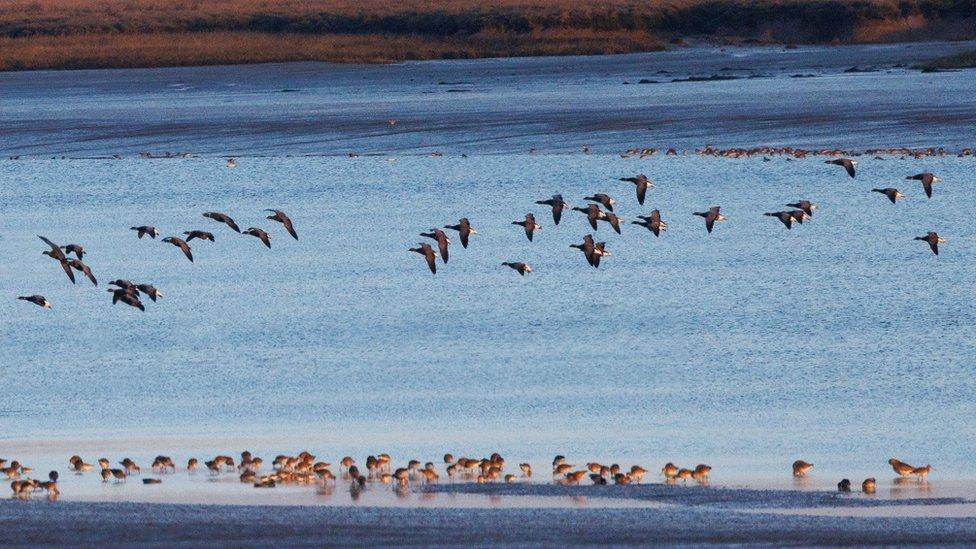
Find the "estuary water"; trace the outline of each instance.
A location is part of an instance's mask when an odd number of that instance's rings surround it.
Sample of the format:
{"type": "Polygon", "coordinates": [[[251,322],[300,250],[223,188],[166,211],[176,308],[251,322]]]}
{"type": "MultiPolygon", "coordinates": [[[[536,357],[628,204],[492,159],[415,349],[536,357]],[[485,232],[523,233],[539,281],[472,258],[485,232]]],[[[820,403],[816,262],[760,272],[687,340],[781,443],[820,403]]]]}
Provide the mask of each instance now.
{"type": "MultiPolygon", "coordinates": [[[[630,146],[786,143],[810,146],[974,145],[976,82],[972,71],[923,75],[875,52],[876,73],[845,73],[836,66],[777,68],[787,73],[817,71],[817,78],[778,76],[701,83],[605,84],[561,89],[566,101],[502,92],[451,93],[452,103],[397,92],[401,71],[443,71],[446,63],[334,70],[388,101],[369,107],[371,130],[319,123],[334,109],[345,120],[367,108],[357,94],[310,109],[300,92],[256,96],[234,92],[145,90],[162,80],[231,82],[229,68],[1,75],[4,155],[22,158],[0,161],[0,334],[5,391],[0,399],[0,455],[66,458],[69,453],[185,457],[250,449],[263,455],[310,449],[328,459],[386,451],[401,459],[500,452],[512,461],[545,461],[558,452],[578,460],[709,463],[728,478],[781,474],[799,456],[834,474],[881,473],[889,456],[933,465],[946,477],[971,478],[976,395],[972,260],[975,256],[973,157],[861,157],[856,180],[818,158],[724,159],[689,155],[622,158],[617,153],[630,146]],[[594,270],[571,245],[592,231],[578,212],[566,212],[558,227],[538,201],[559,192],[575,206],[592,192],[610,193],[626,223],[620,236],[603,223],[595,234],[613,254],[594,270]],[[623,119],[654,89],[683,104],[675,118],[676,138],[603,124],[566,131],[566,116],[549,126],[547,104],[596,120],[623,119]],[[479,230],[466,250],[454,238],[449,261],[432,276],[420,256],[408,251],[430,227],[447,225],[464,216],[479,230]],[[83,245],[99,285],[68,282],[37,236],[83,245]],[[117,278],[154,283],[165,295],[144,312],[112,302],[105,283],[117,278]],[[216,243],[193,241],[193,264],[171,245],[134,236],[135,225],[155,225],[166,236],[197,228],[215,233],[216,243]],[[790,230],[763,214],[805,197],[821,205],[811,221],[790,230]],[[271,233],[272,249],[200,215],[215,210],[271,233]],[[629,221],[658,207],[670,228],[658,238],[629,221]],[[632,185],[617,179],[643,172],[658,184],[639,208],[632,185]],[[729,216],[710,236],[694,213],[713,204],[729,216]],[[263,217],[262,208],[284,209],[294,221],[300,241],[263,217]],[[496,120],[465,112],[483,110],[538,113],[539,125],[530,133],[522,115],[496,120]],[[439,120],[464,120],[456,129],[434,125],[410,134],[410,119],[422,111],[439,120]],[[791,114],[774,123],[790,94],[805,97],[788,112],[827,112],[807,125],[791,114]],[[907,177],[924,170],[941,176],[931,200],[907,177]],[[938,257],[912,238],[931,230],[948,238],[938,257]],[[529,212],[543,225],[532,243],[513,222],[529,212]],[[869,106],[865,95],[831,93],[837,89],[884,89],[892,93],[869,106]],[[718,125],[721,109],[739,113],[763,109],[768,124],[730,116],[718,125]],[[898,186],[908,197],[894,206],[870,188],[898,186]],[[145,159],[134,151],[203,153],[189,158],[145,159]],[[527,261],[535,270],[524,278],[500,265],[504,261],[527,261]],[[54,307],[45,311],[14,297],[44,294],[54,307]],[[183,108],[197,123],[163,122],[183,108]],[[38,101],[29,105],[25,82],[32,82],[38,101]],[[279,130],[255,131],[257,117],[279,130]],[[222,154],[243,155],[227,169],[222,154]],[[119,153],[121,160],[77,157],[119,153]],[[372,155],[345,157],[352,148],[372,155]],[[835,125],[828,113],[847,113],[835,125]]],[[[539,93],[538,60],[455,62],[457,71],[477,72],[491,63],[522,68],[508,77],[539,93]]],[[[303,65],[266,68],[291,73],[296,89],[305,90],[325,78],[326,67],[303,65]]],[[[754,53],[775,69],[794,51],[754,53]]],[[[584,62],[582,67],[615,66],[621,59],[584,62]]],[[[234,74],[259,74],[261,67],[246,67],[234,74]]]]}

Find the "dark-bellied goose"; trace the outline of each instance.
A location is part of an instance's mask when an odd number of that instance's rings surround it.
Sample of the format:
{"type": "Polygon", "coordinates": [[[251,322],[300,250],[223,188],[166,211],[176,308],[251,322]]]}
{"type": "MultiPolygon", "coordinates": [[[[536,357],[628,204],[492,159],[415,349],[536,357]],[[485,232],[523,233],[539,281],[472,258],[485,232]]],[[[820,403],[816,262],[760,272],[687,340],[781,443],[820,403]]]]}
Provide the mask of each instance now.
{"type": "Polygon", "coordinates": [[[694,215],[702,217],[705,219],[706,227],[708,233],[711,233],[716,222],[727,220],[727,217],[720,213],[720,206],[713,206],[706,212],[695,212],[694,215]]]}
{"type": "Polygon", "coordinates": [[[438,245],[438,249],[443,262],[446,264],[449,258],[449,250],[448,248],[451,241],[441,229],[434,228],[429,230],[431,232],[421,233],[420,235],[437,241],[438,245]]]}
{"type": "Polygon", "coordinates": [[[590,225],[594,230],[598,230],[597,221],[606,219],[606,212],[601,211],[597,204],[588,204],[585,208],[579,207],[573,207],[572,210],[581,212],[586,214],[590,225]]]}
{"type": "Polygon", "coordinates": [[[471,225],[469,219],[465,217],[460,219],[457,225],[448,225],[443,228],[445,228],[457,231],[459,234],[460,241],[463,247],[467,249],[470,235],[478,233],[471,225]]]}
{"type": "Polygon", "coordinates": [[[512,224],[523,226],[526,235],[529,241],[533,241],[533,237],[534,231],[542,229],[542,227],[536,223],[533,213],[528,213],[525,217],[524,221],[513,221],[512,224]]]}
{"type": "Polygon", "coordinates": [[[836,165],[844,167],[847,172],[851,178],[855,178],[855,169],[858,161],[846,158],[841,158],[839,159],[827,160],[823,161],[828,164],[836,165]]]}
{"type": "Polygon", "coordinates": [[[638,216],[638,220],[631,223],[645,227],[652,232],[655,236],[659,236],[661,231],[667,230],[667,223],[661,219],[660,213],[658,209],[651,210],[650,216],[638,216]]]}
{"type": "Polygon", "coordinates": [[[264,244],[267,248],[271,249],[270,237],[267,232],[262,229],[253,227],[250,227],[241,234],[250,235],[259,238],[264,244]]]}
{"type": "Polygon", "coordinates": [[[432,274],[436,274],[436,258],[438,254],[428,243],[418,243],[418,248],[410,248],[409,251],[418,253],[424,257],[432,274]]]}
{"type": "Polygon", "coordinates": [[[46,255],[58,261],[71,282],[75,284],[75,277],[70,266],[67,261],[67,257],[58,245],[45,237],[38,235],[41,240],[48,244],[51,249],[47,251],[42,252],[43,255],[46,255]]]}
{"type": "Polygon", "coordinates": [[[203,216],[225,224],[229,227],[236,232],[241,233],[239,226],[235,223],[233,219],[227,215],[219,212],[206,212],[202,214],[203,216]]]}
{"type": "Polygon", "coordinates": [[[532,268],[527,264],[523,262],[503,262],[501,265],[509,267],[517,272],[523,276],[527,273],[532,272],[532,268]]]}
{"type": "Polygon", "coordinates": [[[546,200],[536,201],[536,204],[550,206],[552,209],[552,215],[554,223],[558,225],[560,221],[563,210],[570,209],[571,205],[564,201],[560,193],[552,196],[552,198],[546,200]]]}
{"type": "Polygon", "coordinates": [[[267,212],[273,212],[273,215],[267,217],[267,219],[282,223],[289,234],[296,240],[298,240],[298,235],[294,228],[292,220],[282,211],[274,209],[266,209],[267,212]]]}
{"type": "Polygon", "coordinates": [[[892,204],[896,204],[898,199],[904,198],[904,196],[897,188],[890,188],[878,189],[879,188],[872,189],[872,192],[876,192],[884,195],[890,200],[892,204]]]}
{"type": "Polygon", "coordinates": [[[164,242],[169,243],[181,249],[189,261],[193,262],[193,258],[190,246],[182,239],[178,237],[167,237],[161,240],[164,242]]]}
{"type": "Polygon", "coordinates": [[[46,309],[50,309],[51,305],[45,297],[41,295],[32,295],[28,296],[20,296],[16,299],[26,301],[34,304],[46,309]]]}
{"type": "Polygon", "coordinates": [[[138,238],[142,239],[144,235],[147,235],[154,239],[159,235],[159,231],[153,226],[138,226],[136,227],[130,227],[130,230],[134,230],[137,231],[138,238]]]}
{"type": "Polygon", "coordinates": [[[644,204],[646,192],[648,188],[653,188],[654,184],[643,174],[640,174],[634,177],[630,177],[620,178],[620,181],[630,182],[635,184],[637,198],[640,205],[644,204]]]}
{"type": "Polygon", "coordinates": [[[607,195],[603,193],[595,193],[594,195],[583,198],[589,201],[596,202],[603,205],[608,211],[613,211],[613,204],[616,204],[616,200],[607,195]]]}
{"type": "Polygon", "coordinates": [[[931,173],[926,172],[906,177],[906,180],[917,180],[921,182],[925,193],[928,198],[932,198],[933,184],[940,181],[941,179],[931,173]]]}
{"type": "Polygon", "coordinates": [[[190,231],[186,231],[182,234],[187,235],[186,241],[189,242],[194,239],[206,240],[213,242],[215,241],[213,234],[209,232],[197,230],[192,230],[190,231]]]}
{"type": "Polygon", "coordinates": [[[914,240],[924,241],[928,243],[932,251],[935,255],[939,255],[938,245],[943,244],[947,242],[944,238],[939,236],[937,232],[931,231],[924,236],[916,237],[915,236],[914,240]]]}

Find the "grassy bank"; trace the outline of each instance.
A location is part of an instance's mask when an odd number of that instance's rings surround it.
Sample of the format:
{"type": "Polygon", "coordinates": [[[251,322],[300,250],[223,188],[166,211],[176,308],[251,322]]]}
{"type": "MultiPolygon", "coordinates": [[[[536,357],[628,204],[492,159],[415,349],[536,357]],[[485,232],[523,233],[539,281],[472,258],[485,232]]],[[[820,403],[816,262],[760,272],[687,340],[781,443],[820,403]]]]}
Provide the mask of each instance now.
{"type": "Polygon", "coordinates": [[[584,3],[573,0],[498,0],[488,3],[477,0],[404,0],[394,3],[383,0],[118,0],[8,0],[0,6],[0,70],[51,68],[151,66],[305,60],[349,62],[382,62],[413,59],[612,53],[657,50],[667,41],[693,35],[721,41],[802,42],[864,42],[972,38],[976,35],[976,0],[662,0],[656,1],[610,0],[584,3]]]}

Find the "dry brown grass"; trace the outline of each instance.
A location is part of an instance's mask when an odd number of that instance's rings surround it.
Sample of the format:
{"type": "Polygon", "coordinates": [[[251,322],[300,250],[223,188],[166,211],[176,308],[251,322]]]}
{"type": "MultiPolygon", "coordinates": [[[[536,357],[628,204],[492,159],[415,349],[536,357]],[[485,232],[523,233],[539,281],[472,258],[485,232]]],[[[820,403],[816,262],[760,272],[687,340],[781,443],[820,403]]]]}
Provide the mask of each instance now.
{"type": "Polygon", "coordinates": [[[493,56],[620,53],[659,49],[662,41],[691,34],[726,41],[757,40],[767,42],[866,42],[976,37],[976,0],[493,0],[157,0],[0,0],[0,70],[43,68],[121,67],[306,60],[353,62],[380,62],[414,59],[488,57],[493,56]]]}
{"type": "Polygon", "coordinates": [[[516,34],[489,32],[463,38],[426,38],[413,36],[272,34],[232,32],[73,35],[62,37],[0,38],[0,70],[74,69],[111,67],[118,68],[301,61],[315,61],[381,63],[408,60],[584,54],[608,54],[662,49],[660,43],[643,33],[582,31],[578,32],[557,31],[516,34]]]}

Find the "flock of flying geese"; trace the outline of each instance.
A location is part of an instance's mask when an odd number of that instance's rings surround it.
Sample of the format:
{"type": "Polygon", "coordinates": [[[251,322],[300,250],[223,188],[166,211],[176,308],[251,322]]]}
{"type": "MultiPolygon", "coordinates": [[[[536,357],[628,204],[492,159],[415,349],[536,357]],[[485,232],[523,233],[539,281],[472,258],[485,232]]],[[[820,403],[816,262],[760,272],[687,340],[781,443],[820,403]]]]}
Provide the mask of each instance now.
{"type": "MultiPolygon", "coordinates": [[[[50,249],[41,253],[56,260],[72,284],[76,283],[74,270],[81,272],[96,287],[98,282],[91,269],[83,260],[86,253],[84,246],[77,244],[60,245],[43,236],[37,235],[50,249]]],[[[121,302],[145,312],[145,306],[140,298],[143,295],[155,302],[163,295],[154,285],[146,283],[137,283],[124,279],[115,279],[108,284],[117,287],[106,290],[112,294],[112,304],[121,302]]],[[[177,236],[164,237],[161,241],[179,248],[189,261],[193,262],[192,250],[189,242],[195,240],[214,242],[215,238],[212,233],[200,230],[184,231],[185,239],[177,236]]],[[[203,216],[226,225],[237,233],[256,237],[270,250],[271,245],[270,235],[262,228],[252,227],[242,231],[235,221],[228,215],[218,212],[205,212],[203,216]]],[[[282,210],[268,209],[272,213],[265,218],[281,223],[290,235],[297,241],[298,237],[291,219],[282,210]]],[[[135,232],[138,238],[148,237],[155,240],[160,234],[156,227],[149,225],[130,227],[135,232]]],[[[19,300],[26,301],[47,309],[53,306],[42,294],[19,296],[19,300]]]]}
{"type": "MultiPolygon", "coordinates": [[[[207,472],[215,477],[228,473],[236,474],[240,482],[259,488],[271,488],[281,485],[318,485],[333,487],[339,482],[331,463],[319,460],[307,450],[294,455],[277,455],[266,470],[264,460],[248,451],[242,451],[239,462],[229,455],[218,455],[201,463],[207,472]]],[[[341,480],[349,481],[349,488],[354,497],[371,483],[391,485],[398,491],[404,491],[413,483],[417,485],[436,483],[442,476],[434,462],[408,461],[405,466],[393,469],[391,456],[386,453],[368,456],[360,466],[351,456],[344,456],[338,463],[341,480]]],[[[578,466],[569,463],[564,455],[556,455],[552,462],[552,478],[554,483],[564,485],[579,485],[587,479],[593,485],[620,485],[639,484],[649,471],[638,464],[626,468],[616,463],[589,462],[578,466]]],[[[503,481],[507,483],[531,481],[533,473],[531,463],[518,464],[519,475],[506,471],[506,460],[497,452],[486,458],[457,458],[449,452],[443,456],[443,472],[451,482],[457,481],[483,484],[503,481]]],[[[154,458],[150,468],[155,477],[142,476],[142,468],[128,456],[115,464],[105,457],[97,460],[102,482],[126,482],[131,475],[140,475],[143,484],[151,485],[163,483],[159,476],[175,473],[178,467],[170,456],[160,455],[154,458]]],[[[46,492],[50,499],[59,497],[58,471],[50,471],[47,482],[29,478],[34,469],[13,460],[0,459],[0,472],[12,481],[10,485],[14,499],[28,499],[36,492],[46,492]]],[[[692,480],[701,485],[708,485],[712,466],[699,464],[693,468],[683,468],[669,462],[659,471],[664,483],[671,485],[692,480]]],[[[931,465],[916,467],[891,457],[889,464],[900,477],[915,477],[922,481],[932,470],[931,465]]],[[[88,463],[79,455],[69,457],[70,471],[80,475],[94,471],[95,465],[88,463]]],[[[797,459],[792,466],[793,477],[806,477],[814,464],[797,459]]],[[[191,458],[186,461],[185,471],[192,474],[202,469],[198,458],[191,458]]],[[[862,491],[867,494],[875,493],[876,478],[868,478],[862,484],[862,491]]],[[[851,480],[843,479],[838,485],[839,492],[851,492],[851,480]]]]}
{"type": "MultiPolygon", "coordinates": [[[[551,208],[553,223],[559,226],[563,211],[570,210],[584,213],[590,226],[596,232],[599,227],[598,222],[606,222],[617,234],[621,234],[621,224],[624,220],[614,212],[615,199],[604,193],[595,193],[582,199],[590,203],[583,206],[572,207],[559,193],[534,203],[551,208]]],[[[430,243],[422,242],[409,250],[423,256],[431,273],[436,274],[438,256],[446,264],[449,259],[449,247],[452,242],[443,229],[458,231],[463,248],[468,248],[470,235],[477,233],[467,217],[460,219],[457,224],[432,229],[419,235],[435,240],[437,247],[436,251],[430,243]]],[[[776,218],[788,229],[812,218],[817,204],[805,199],[785,205],[794,209],[767,212],[762,215],[776,218]]],[[[586,234],[581,244],[571,244],[570,247],[582,251],[589,265],[598,269],[601,258],[613,255],[606,248],[606,242],[595,242],[592,234],[586,234]]],[[[653,209],[647,216],[641,215],[632,224],[644,227],[657,237],[669,227],[658,209],[653,209]]],[[[635,187],[637,201],[640,206],[644,205],[648,189],[654,187],[654,183],[643,173],[632,177],[622,177],[620,181],[632,183],[635,187]]],[[[692,213],[704,220],[706,231],[711,234],[716,223],[727,220],[720,207],[716,205],[705,211],[692,213]]],[[[527,213],[523,219],[510,222],[522,228],[527,239],[532,243],[535,232],[542,228],[533,213],[527,213]]],[[[920,182],[927,197],[932,198],[933,186],[941,179],[931,173],[925,172],[906,177],[920,182]]],[[[947,241],[936,232],[932,230],[925,235],[913,238],[927,243],[934,254],[939,255],[939,245],[947,241]]],[[[843,167],[851,178],[855,178],[857,161],[849,158],[836,158],[823,162],[843,167]]],[[[523,276],[534,271],[528,263],[521,261],[506,261],[501,265],[512,269],[523,276]]],[[[905,196],[896,188],[872,188],[872,192],[883,194],[894,204],[905,196]]]]}

